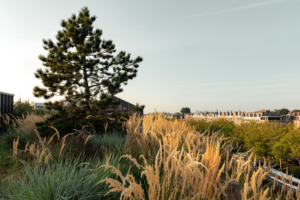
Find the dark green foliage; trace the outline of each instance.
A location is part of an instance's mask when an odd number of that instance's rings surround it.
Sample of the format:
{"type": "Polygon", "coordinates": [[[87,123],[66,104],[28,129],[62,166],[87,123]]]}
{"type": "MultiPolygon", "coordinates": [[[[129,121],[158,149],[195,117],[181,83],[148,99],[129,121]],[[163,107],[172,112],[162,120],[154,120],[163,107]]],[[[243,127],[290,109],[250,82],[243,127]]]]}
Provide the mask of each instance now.
{"type": "Polygon", "coordinates": [[[279,114],[280,115],[286,115],[291,111],[287,110],[289,109],[283,108],[278,110],[276,109],[275,108],[275,112],[279,114]]]}
{"type": "Polygon", "coordinates": [[[196,120],[190,119],[192,120],[188,120],[188,123],[196,128],[197,131],[206,132],[204,131],[208,130],[211,132],[215,131],[220,131],[225,135],[223,136],[227,137],[229,136],[229,132],[230,134],[234,128],[235,127],[234,122],[226,120],[227,119],[221,119],[215,120],[211,122],[208,122],[204,120],[196,120]]]}
{"type": "Polygon", "coordinates": [[[131,113],[135,113],[133,112],[140,114],[142,114],[143,116],[144,111],[143,113],[145,106],[146,105],[139,105],[139,103],[136,103],[136,105],[132,107],[131,112],[131,113]]]}
{"type": "Polygon", "coordinates": [[[13,147],[13,143],[14,139],[16,141],[19,137],[19,142],[18,149],[22,149],[25,148],[26,143],[29,142],[33,142],[34,140],[32,134],[30,134],[30,131],[26,132],[19,132],[14,129],[10,128],[3,136],[0,140],[0,146],[4,146],[10,149],[14,148],[13,147]]]}
{"type": "Polygon", "coordinates": [[[187,113],[191,113],[190,110],[191,109],[187,107],[183,107],[180,111],[181,114],[183,115],[187,113]]]}
{"type": "Polygon", "coordinates": [[[84,152],[84,156],[87,158],[93,158],[94,156],[98,158],[103,159],[103,157],[106,151],[108,152],[108,150],[112,153],[113,153],[113,149],[111,148],[110,150],[107,144],[103,144],[102,146],[98,147],[92,143],[91,143],[90,139],[85,143],[87,136],[82,135],[84,134],[78,134],[80,135],[67,139],[66,142],[67,144],[66,149],[70,148],[71,152],[72,155],[77,158],[78,157],[83,155],[82,153],[84,152]]]}
{"type": "Polygon", "coordinates": [[[45,130],[45,128],[51,124],[58,128],[59,131],[71,132],[75,124],[81,122],[83,126],[87,123],[86,118],[88,116],[95,126],[99,128],[106,124],[110,127],[115,127],[120,128],[124,119],[122,118],[128,118],[128,115],[121,113],[116,113],[116,108],[120,103],[120,101],[114,101],[113,96],[123,91],[122,84],[126,86],[128,81],[136,77],[138,65],[143,59],[140,57],[131,60],[131,54],[122,51],[116,54],[115,46],[111,40],[107,40],[101,39],[102,34],[102,30],[98,29],[94,29],[93,24],[97,17],[90,15],[88,8],[83,8],[77,16],[73,14],[70,18],[61,22],[62,30],[58,31],[56,37],[57,41],[56,43],[51,40],[43,40],[44,49],[48,51],[48,56],[39,55],[39,59],[43,62],[46,70],[38,69],[35,74],[35,78],[41,79],[46,88],[34,87],[33,92],[34,96],[49,99],[57,95],[65,97],[59,101],[45,103],[47,110],[57,110],[59,112],[43,124],[39,124],[39,131],[45,130]],[[60,130],[66,124],[65,130],[60,130]]]}
{"type": "Polygon", "coordinates": [[[19,137],[19,141],[18,148],[19,148],[23,149],[28,141],[28,138],[20,136],[12,135],[7,135],[2,138],[3,142],[3,144],[7,145],[8,147],[12,149],[13,147],[13,143],[14,139],[16,142],[19,137]]]}
{"type": "Polygon", "coordinates": [[[27,115],[33,114],[42,116],[48,114],[54,114],[55,112],[56,111],[44,109],[40,108],[41,109],[35,109],[35,106],[33,101],[30,102],[30,100],[22,100],[20,96],[19,98],[15,103],[14,101],[13,115],[14,117],[19,118],[26,118],[27,115]]]}

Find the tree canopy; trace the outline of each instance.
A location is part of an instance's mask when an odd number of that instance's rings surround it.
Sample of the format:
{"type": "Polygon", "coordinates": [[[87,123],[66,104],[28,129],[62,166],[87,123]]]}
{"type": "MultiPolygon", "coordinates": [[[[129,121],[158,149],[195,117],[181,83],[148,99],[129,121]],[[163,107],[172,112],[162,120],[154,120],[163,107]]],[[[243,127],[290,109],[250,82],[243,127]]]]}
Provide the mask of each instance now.
{"type": "Polygon", "coordinates": [[[96,20],[96,16],[91,16],[88,8],[86,7],[81,9],[78,15],[73,14],[69,19],[61,21],[62,30],[58,31],[56,36],[57,42],[54,42],[50,39],[43,39],[44,49],[48,51],[47,56],[41,55],[39,57],[46,69],[39,69],[34,73],[35,77],[42,80],[44,88],[35,86],[33,90],[34,97],[42,97],[47,100],[55,96],[64,96],[62,100],[53,102],[49,101],[45,103],[47,109],[59,110],[59,114],[51,118],[46,122],[54,121],[59,118],[69,120],[69,124],[74,124],[80,119],[84,119],[88,116],[92,116],[90,119],[101,121],[101,123],[110,123],[123,120],[119,113],[116,113],[116,108],[120,103],[120,101],[114,101],[113,96],[123,91],[122,84],[127,85],[128,81],[136,77],[139,64],[143,59],[139,57],[132,59],[131,54],[124,51],[116,52],[115,45],[112,40],[105,40],[101,38],[102,34],[102,30],[98,29],[94,29],[93,24],[96,20]]]}
{"type": "Polygon", "coordinates": [[[144,111],[145,105],[139,105],[139,103],[136,103],[136,105],[132,107],[131,111],[136,113],[141,114],[143,115],[144,111]]]}
{"type": "Polygon", "coordinates": [[[287,108],[283,108],[281,109],[277,109],[279,110],[275,109],[275,112],[279,114],[280,115],[286,115],[290,112],[287,108]]]}
{"type": "Polygon", "coordinates": [[[191,113],[190,110],[191,109],[187,107],[183,107],[180,111],[181,114],[183,115],[187,113],[191,113]]]}

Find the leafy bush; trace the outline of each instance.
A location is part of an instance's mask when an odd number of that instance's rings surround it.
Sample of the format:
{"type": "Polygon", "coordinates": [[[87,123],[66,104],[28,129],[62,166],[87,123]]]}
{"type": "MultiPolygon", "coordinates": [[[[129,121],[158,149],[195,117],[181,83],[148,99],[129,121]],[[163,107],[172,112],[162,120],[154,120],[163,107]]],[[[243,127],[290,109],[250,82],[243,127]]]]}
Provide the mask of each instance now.
{"type": "Polygon", "coordinates": [[[190,119],[192,120],[188,120],[188,124],[194,126],[195,126],[196,130],[202,132],[202,133],[208,130],[211,132],[221,131],[224,135],[226,137],[228,137],[230,133],[231,133],[235,126],[233,121],[230,121],[225,119],[221,119],[215,120],[211,122],[208,122],[204,120],[198,120],[190,119]]]}
{"type": "Polygon", "coordinates": [[[300,139],[300,129],[294,129],[294,124],[290,123],[284,126],[277,123],[267,123],[269,122],[261,123],[251,122],[249,123],[243,123],[239,125],[236,125],[232,132],[230,133],[230,137],[231,141],[236,141],[243,144],[248,150],[252,148],[252,152],[259,156],[273,156],[278,161],[280,158],[285,159],[289,157],[300,158],[300,149],[299,145],[300,139]]]}
{"type": "Polygon", "coordinates": [[[26,100],[23,100],[23,102],[20,96],[19,99],[15,102],[14,103],[13,116],[21,118],[24,114],[25,116],[34,112],[34,102],[29,100],[30,99],[26,100]]]}

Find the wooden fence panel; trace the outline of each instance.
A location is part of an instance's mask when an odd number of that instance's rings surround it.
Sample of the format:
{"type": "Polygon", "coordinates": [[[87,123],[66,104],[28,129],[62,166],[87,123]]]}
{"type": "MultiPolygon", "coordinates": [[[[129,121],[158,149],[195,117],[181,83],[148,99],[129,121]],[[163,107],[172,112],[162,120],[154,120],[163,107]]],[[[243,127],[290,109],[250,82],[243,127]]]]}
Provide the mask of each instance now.
{"type": "Polygon", "coordinates": [[[0,134],[3,134],[6,130],[6,128],[3,117],[6,114],[13,114],[13,102],[14,96],[13,94],[3,93],[5,92],[0,92],[0,125],[0,134]],[[1,116],[2,114],[2,118],[1,116]]]}

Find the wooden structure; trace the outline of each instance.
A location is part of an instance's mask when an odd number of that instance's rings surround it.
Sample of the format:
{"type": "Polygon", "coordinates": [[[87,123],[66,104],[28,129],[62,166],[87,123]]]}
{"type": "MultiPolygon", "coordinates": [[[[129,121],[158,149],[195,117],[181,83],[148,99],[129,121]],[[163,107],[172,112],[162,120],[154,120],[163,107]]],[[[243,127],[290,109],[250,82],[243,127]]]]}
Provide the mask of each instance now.
{"type": "Polygon", "coordinates": [[[240,184],[241,183],[233,182],[235,181],[230,181],[228,184],[227,188],[226,189],[226,193],[227,195],[226,200],[241,200],[240,184]]]}
{"type": "Polygon", "coordinates": [[[118,107],[117,105],[117,111],[127,112],[127,113],[131,110],[134,105],[117,97],[115,96],[113,97],[114,101],[121,101],[121,103],[118,107]]]}
{"type": "Polygon", "coordinates": [[[266,175],[272,180],[274,181],[277,180],[280,186],[285,185],[289,188],[291,188],[295,191],[296,191],[299,183],[300,183],[300,179],[290,176],[285,173],[272,168],[271,171],[272,172],[266,175]],[[292,184],[290,184],[290,179],[292,180],[292,184]]]}
{"type": "Polygon", "coordinates": [[[8,114],[13,114],[13,104],[14,94],[4,93],[5,92],[0,92],[0,134],[2,134],[6,131],[6,127],[5,125],[3,116],[7,115],[8,114]]]}

